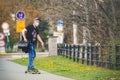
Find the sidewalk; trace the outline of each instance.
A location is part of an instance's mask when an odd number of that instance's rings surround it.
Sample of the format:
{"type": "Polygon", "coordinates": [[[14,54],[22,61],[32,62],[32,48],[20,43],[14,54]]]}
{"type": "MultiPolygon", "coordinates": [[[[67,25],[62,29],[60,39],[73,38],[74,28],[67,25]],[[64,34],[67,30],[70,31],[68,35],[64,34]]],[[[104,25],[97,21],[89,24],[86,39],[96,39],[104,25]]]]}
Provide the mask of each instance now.
{"type": "MultiPolygon", "coordinates": [[[[0,54],[0,58],[12,58],[12,59],[24,57],[28,57],[28,53],[24,54],[26,53],[22,53],[18,52],[19,53],[12,53],[0,54]]],[[[42,57],[49,56],[49,53],[47,52],[37,52],[36,55],[36,57],[42,57]]]]}
{"type": "Polygon", "coordinates": [[[5,58],[0,58],[0,80],[74,80],[72,79],[71,79],[63,77],[57,75],[51,74],[47,72],[43,71],[40,70],[41,74],[25,74],[26,66],[22,66],[13,62],[12,62],[5,58]]]}

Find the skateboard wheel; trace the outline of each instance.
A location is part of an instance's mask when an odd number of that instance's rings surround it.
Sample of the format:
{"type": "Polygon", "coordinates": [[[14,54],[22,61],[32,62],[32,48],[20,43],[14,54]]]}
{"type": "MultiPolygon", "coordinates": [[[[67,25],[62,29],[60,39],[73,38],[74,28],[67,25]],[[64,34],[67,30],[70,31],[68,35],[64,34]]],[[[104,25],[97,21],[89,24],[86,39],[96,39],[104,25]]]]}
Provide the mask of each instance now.
{"type": "Polygon", "coordinates": [[[27,71],[24,72],[27,73],[27,71]]]}

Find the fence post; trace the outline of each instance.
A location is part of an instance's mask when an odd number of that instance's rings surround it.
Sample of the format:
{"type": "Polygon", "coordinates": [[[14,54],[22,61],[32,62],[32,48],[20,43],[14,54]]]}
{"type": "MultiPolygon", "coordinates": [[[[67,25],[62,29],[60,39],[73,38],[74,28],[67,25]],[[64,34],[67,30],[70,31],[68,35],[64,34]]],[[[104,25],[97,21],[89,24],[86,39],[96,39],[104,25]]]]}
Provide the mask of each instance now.
{"type": "Polygon", "coordinates": [[[62,49],[62,45],[64,44],[60,44],[60,54],[63,55],[62,52],[63,52],[62,49]]]}
{"type": "Polygon", "coordinates": [[[98,67],[99,55],[99,54],[96,54],[96,64],[98,67]]]}
{"type": "Polygon", "coordinates": [[[61,55],[64,56],[63,53],[63,44],[61,44],[61,55]]]}
{"type": "Polygon", "coordinates": [[[93,62],[94,59],[93,60],[94,57],[94,48],[95,47],[91,46],[91,65],[95,64],[94,63],[94,60],[93,62]]]}
{"type": "Polygon", "coordinates": [[[120,70],[120,45],[116,45],[116,52],[115,50],[116,54],[116,69],[119,70],[120,70]]]}
{"type": "Polygon", "coordinates": [[[98,67],[99,58],[99,54],[97,53],[98,51],[98,46],[95,46],[95,50],[96,58],[96,64],[98,67]]]}
{"type": "Polygon", "coordinates": [[[84,64],[85,56],[85,46],[82,46],[82,64],[84,64]]]}
{"type": "Polygon", "coordinates": [[[80,52],[80,46],[78,44],[77,49],[77,62],[79,62],[80,52]]]}
{"type": "Polygon", "coordinates": [[[66,44],[64,44],[64,55],[66,58],[66,44]]]}
{"type": "Polygon", "coordinates": [[[87,65],[89,65],[90,59],[90,46],[88,44],[87,49],[87,65]]]}
{"type": "Polygon", "coordinates": [[[109,46],[109,68],[112,69],[112,50],[111,52],[112,48],[111,50],[112,46],[109,46]]]}
{"type": "Polygon", "coordinates": [[[76,51],[76,47],[77,46],[73,45],[73,60],[75,63],[75,57],[76,51]]]}
{"type": "Polygon", "coordinates": [[[64,44],[64,54],[66,58],[66,53],[67,49],[66,48],[66,44],[64,44]]]}
{"type": "Polygon", "coordinates": [[[112,45],[112,63],[113,69],[116,69],[116,54],[115,45],[112,45]]]}
{"type": "Polygon", "coordinates": [[[63,44],[63,58],[65,55],[65,44],[63,44]]]}
{"type": "Polygon", "coordinates": [[[59,55],[59,44],[57,44],[57,55],[59,55]]]}
{"type": "Polygon", "coordinates": [[[66,44],[66,58],[68,58],[68,51],[69,47],[68,49],[68,44],[66,44]]]}
{"type": "Polygon", "coordinates": [[[69,48],[69,59],[72,59],[72,45],[70,43],[69,48]]]}

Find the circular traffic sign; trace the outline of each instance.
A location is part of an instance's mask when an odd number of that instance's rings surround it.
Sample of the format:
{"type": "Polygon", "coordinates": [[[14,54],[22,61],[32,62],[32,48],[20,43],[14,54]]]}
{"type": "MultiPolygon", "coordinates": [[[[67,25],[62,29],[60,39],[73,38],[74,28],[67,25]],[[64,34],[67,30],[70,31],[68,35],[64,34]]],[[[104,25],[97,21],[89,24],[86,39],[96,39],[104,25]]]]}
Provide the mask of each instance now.
{"type": "Polygon", "coordinates": [[[0,40],[3,40],[4,38],[4,34],[2,33],[0,33],[0,40]]]}
{"type": "Polygon", "coordinates": [[[2,29],[4,30],[9,29],[9,24],[7,22],[3,22],[2,25],[2,29]]]}
{"type": "Polygon", "coordinates": [[[1,40],[0,43],[0,47],[6,46],[5,45],[5,41],[1,40]]]}
{"type": "Polygon", "coordinates": [[[62,20],[58,20],[57,24],[59,25],[63,25],[63,21],[62,20]]]}
{"type": "Polygon", "coordinates": [[[25,13],[22,11],[18,11],[16,14],[16,18],[22,20],[25,18],[25,13]]]}

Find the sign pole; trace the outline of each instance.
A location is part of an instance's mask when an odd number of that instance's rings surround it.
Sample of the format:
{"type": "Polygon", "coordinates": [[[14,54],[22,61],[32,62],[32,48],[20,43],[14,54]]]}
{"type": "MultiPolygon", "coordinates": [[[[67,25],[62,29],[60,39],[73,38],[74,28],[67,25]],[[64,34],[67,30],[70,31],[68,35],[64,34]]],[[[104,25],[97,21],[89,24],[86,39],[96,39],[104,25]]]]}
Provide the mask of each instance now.
{"type": "Polygon", "coordinates": [[[3,32],[6,38],[5,43],[6,41],[5,51],[8,52],[6,51],[10,50],[10,44],[9,35],[10,37],[9,24],[7,22],[3,22],[2,26],[3,32]]]}
{"type": "Polygon", "coordinates": [[[7,48],[6,46],[8,52],[10,49],[10,42],[8,34],[7,34],[6,38],[7,36],[7,42],[6,40],[7,46],[7,48]]]}
{"type": "Polygon", "coordinates": [[[58,34],[57,43],[63,43],[64,34],[63,31],[63,21],[62,20],[58,20],[57,25],[57,30],[58,34]]]}
{"type": "MultiPolygon", "coordinates": [[[[21,34],[22,31],[25,27],[25,15],[24,11],[18,11],[16,14],[17,21],[16,24],[17,27],[16,32],[19,32],[20,34],[20,42],[22,39],[22,32],[21,34]]],[[[23,58],[22,50],[20,50],[21,57],[23,58]]]]}
{"type": "Polygon", "coordinates": [[[5,52],[5,40],[4,42],[5,37],[3,33],[0,33],[0,54],[6,53],[5,52]]]}

